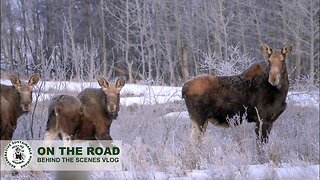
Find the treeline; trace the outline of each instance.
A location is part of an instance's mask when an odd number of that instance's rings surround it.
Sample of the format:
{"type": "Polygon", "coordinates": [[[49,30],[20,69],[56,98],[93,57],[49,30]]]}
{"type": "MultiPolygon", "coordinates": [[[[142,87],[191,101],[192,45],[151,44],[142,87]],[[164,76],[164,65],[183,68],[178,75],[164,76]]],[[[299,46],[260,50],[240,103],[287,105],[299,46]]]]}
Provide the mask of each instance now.
{"type": "Polygon", "coordinates": [[[277,0],[273,1],[267,0],[200,0],[194,1],[186,0],[41,0],[1,0],[1,72],[19,73],[25,75],[35,72],[40,72],[45,80],[55,78],[61,80],[69,79],[84,80],[90,80],[101,75],[111,78],[122,75],[126,76],[129,82],[134,82],[142,80],[160,84],[179,85],[191,77],[204,73],[216,74],[215,69],[205,69],[203,64],[209,56],[213,62],[219,62],[229,61],[233,52],[228,50],[237,47],[240,54],[248,54],[256,60],[266,59],[260,51],[259,46],[261,42],[267,43],[272,47],[279,49],[286,42],[292,42],[295,48],[287,61],[291,80],[307,79],[312,82],[318,82],[319,48],[319,0],[277,0]]]}

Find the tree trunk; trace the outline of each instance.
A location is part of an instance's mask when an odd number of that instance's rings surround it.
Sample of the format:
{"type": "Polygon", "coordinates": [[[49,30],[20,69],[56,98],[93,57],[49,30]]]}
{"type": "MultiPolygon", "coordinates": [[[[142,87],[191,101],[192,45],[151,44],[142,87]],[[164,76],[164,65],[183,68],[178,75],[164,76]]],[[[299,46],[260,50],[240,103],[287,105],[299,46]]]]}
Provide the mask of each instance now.
{"type": "Polygon", "coordinates": [[[103,2],[105,1],[101,0],[100,1],[100,13],[101,25],[102,31],[101,29],[102,46],[102,58],[103,70],[103,74],[104,76],[107,75],[107,61],[106,56],[107,58],[106,45],[106,34],[105,36],[106,30],[104,16],[104,6],[103,2]]]}
{"type": "MultiPolygon", "coordinates": [[[[295,78],[296,82],[298,80],[300,80],[301,74],[301,54],[298,50],[297,52],[295,64],[295,78]]],[[[296,46],[297,49],[300,49],[300,41],[299,39],[295,42],[297,43],[296,46]]]]}
{"type": "Polygon", "coordinates": [[[126,0],[126,42],[125,57],[125,61],[127,65],[128,73],[129,80],[127,80],[131,83],[133,82],[132,69],[133,62],[130,60],[129,59],[130,42],[129,35],[130,22],[130,18],[129,13],[130,15],[129,8],[129,0],[126,0]]]}
{"type": "Polygon", "coordinates": [[[315,42],[316,33],[318,33],[320,32],[314,29],[317,29],[319,30],[319,28],[315,27],[315,22],[318,21],[319,21],[319,19],[313,20],[314,16],[318,17],[320,16],[316,16],[316,12],[313,11],[315,11],[314,8],[318,8],[319,10],[319,7],[314,7],[311,3],[310,10],[311,11],[310,14],[311,14],[310,19],[310,26],[311,31],[310,42],[310,75],[309,73],[310,79],[310,83],[313,84],[314,84],[315,69],[315,65],[314,62],[316,57],[315,54],[315,42]]]}
{"type": "Polygon", "coordinates": [[[241,36],[241,41],[243,49],[243,53],[247,53],[246,40],[245,36],[245,32],[243,23],[242,18],[243,17],[241,13],[240,0],[237,0],[237,6],[238,16],[237,16],[240,28],[241,36]]]}
{"type": "Polygon", "coordinates": [[[182,49],[182,71],[183,81],[186,82],[189,78],[189,72],[188,57],[188,50],[186,44],[182,49]]]}
{"type": "MultiPolygon", "coordinates": [[[[300,48],[301,44],[300,39],[299,37],[296,37],[296,49],[299,50],[295,52],[297,53],[295,64],[295,78],[296,82],[298,80],[300,80],[301,72],[301,52],[299,51],[301,47],[300,48]]],[[[299,36],[300,32],[300,28],[296,28],[296,32],[299,36]]],[[[289,64],[291,64],[290,62],[289,64]]]]}

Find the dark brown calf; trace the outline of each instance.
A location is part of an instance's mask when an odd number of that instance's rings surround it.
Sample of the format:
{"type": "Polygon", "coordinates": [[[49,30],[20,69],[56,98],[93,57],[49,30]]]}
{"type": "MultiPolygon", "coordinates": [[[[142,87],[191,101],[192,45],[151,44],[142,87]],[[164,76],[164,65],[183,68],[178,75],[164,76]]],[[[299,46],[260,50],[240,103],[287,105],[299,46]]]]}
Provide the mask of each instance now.
{"type": "Polygon", "coordinates": [[[126,78],[122,77],[117,80],[115,84],[110,84],[102,77],[98,78],[98,82],[101,87],[100,89],[91,88],[87,88],[80,92],[78,96],[77,96],[80,100],[84,108],[84,114],[86,121],[90,122],[90,125],[82,126],[83,129],[79,130],[84,133],[78,133],[76,136],[77,139],[90,139],[94,138],[100,140],[112,140],[110,133],[110,128],[112,121],[118,117],[119,108],[120,100],[120,92],[122,88],[125,84],[125,79],[126,78]],[[93,133],[95,137],[91,137],[93,133]]]}
{"type": "Polygon", "coordinates": [[[83,113],[83,108],[79,99],[73,96],[65,95],[60,95],[51,99],[48,108],[48,119],[47,123],[45,136],[44,140],[55,140],[58,135],[60,136],[63,141],[73,140],[76,134],[76,133],[84,122],[83,113]]]}
{"type": "Polygon", "coordinates": [[[30,77],[29,82],[21,82],[17,76],[13,75],[10,76],[10,79],[13,86],[9,86],[1,84],[0,88],[1,100],[1,105],[0,128],[1,140],[11,140],[15,129],[17,124],[17,119],[23,114],[29,112],[31,106],[32,100],[32,91],[33,87],[37,84],[40,78],[40,74],[35,74],[30,77]]]}
{"type": "Polygon", "coordinates": [[[193,124],[193,136],[196,132],[198,137],[199,133],[204,133],[209,122],[215,125],[219,125],[225,127],[229,126],[226,117],[232,117],[237,114],[242,115],[247,112],[248,122],[256,122],[256,133],[258,136],[261,129],[262,140],[266,142],[273,123],[286,108],[286,100],[289,84],[285,59],[291,51],[293,45],[287,44],[279,51],[273,51],[267,44],[261,44],[261,51],[268,56],[268,62],[262,61],[254,64],[241,74],[234,76],[219,76],[205,75],[196,77],[185,83],[182,89],[182,95],[185,100],[186,106],[193,124]],[[258,117],[262,120],[261,124],[258,117]]]}
{"type": "Polygon", "coordinates": [[[89,88],[85,89],[76,97],[65,95],[58,96],[51,99],[48,109],[48,119],[45,140],[54,140],[59,134],[66,144],[70,140],[112,140],[110,133],[110,127],[113,120],[117,118],[119,109],[120,97],[120,92],[125,83],[125,78],[119,78],[115,84],[110,84],[102,77],[97,81],[102,88],[101,89],[89,88]]]}

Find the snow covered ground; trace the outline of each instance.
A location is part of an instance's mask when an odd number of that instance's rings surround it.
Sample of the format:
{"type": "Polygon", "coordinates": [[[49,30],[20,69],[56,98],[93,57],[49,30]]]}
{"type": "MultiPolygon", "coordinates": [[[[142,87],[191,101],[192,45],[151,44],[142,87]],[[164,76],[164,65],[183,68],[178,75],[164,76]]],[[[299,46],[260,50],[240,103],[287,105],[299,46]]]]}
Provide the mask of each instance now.
{"type": "MultiPolygon", "coordinates": [[[[159,170],[153,171],[149,169],[145,171],[133,170],[109,172],[94,172],[90,174],[90,179],[100,179],[104,177],[110,177],[110,179],[187,179],[271,179],[319,179],[319,164],[314,165],[310,164],[300,164],[296,165],[290,164],[278,164],[277,166],[270,162],[270,163],[263,164],[236,166],[209,166],[204,170],[195,170],[187,171],[183,174],[172,174],[168,172],[162,172],[159,170]]],[[[157,86],[126,84],[121,92],[121,102],[122,106],[139,105],[164,104],[168,102],[181,101],[181,87],[157,86]]],[[[42,101],[47,100],[57,94],[63,94],[67,92],[70,94],[76,94],[85,88],[90,87],[99,88],[99,85],[95,82],[85,82],[81,83],[62,81],[64,82],[45,81],[47,82],[41,81],[36,87],[33,98],[42,101]],[[41,93],[38,93],[39,88],[41,93]]],[[[308,92],[302,92],[292,91],[288,93],[287,102],[302,107],[316,107],[319,111],[319,92],[314,91],[308,92]]],[[[175,121],[179,123],[179,119],[188,119],[188,114],[185,110],[178,112],[171,112],[167,113],[162,117],[165,119],[178,119],[175,121]]],[[[37,175],[38,178],[42,177],[46,179],[54,179],[54,175],[51,173],[43,173],[37,175]]],[[[19,173],[18,179],[29,179],[35,176],[27,173],[19,173]]],[[[1,179],[11,179],[12,177],[10,173],[5,173],[1,172],[1,179]]],[[[9,80],[1,80],[2,84],[12,85],[9,80]]],[[[132,121],[128,121],[125,123],[129,123],[132,121]]]]}
{"type": "MultiPolygon", "coordinates": [[[[285,165],[282,167],[274,167],[269,164],[263,164],[259,165],[251,165],[240,168],[243,169],[235,172],[236,176],[235,175],[234,179],[269,179],[265,177],[272,177],[278,179],[299,179],[307,176],[309,180],[315,180],[319,178],[319,165],[310,165],[302,167],[293,166],[289,165],[285,165]]],[[[175,178],[184,179],[200,179],[223,179],[227,178],[226,173],[230,167],[224,167],[218,166],[220,167],[212,167],[207,170],[194,170],[181,177],[172,177],[168,174],[160,172],[149,172],[149,177],[155,177],[155,179],[177,179],[175,178]]],[[[135,177],[135,172],[131,172],[125,171],[123,172],[114,172],[114,175],[123,179],[127,178],[131,179],[135,177]]],[[[94,178],[95,174],[92,175],[94,178]]]]}
{"type": "MultiPolygon", "coordinates": [[[[177,179],[190,180],[217,179],[230,179],[231,176],[233,180],[234,179],[247,179],[251,180],[264,179],[297,179],[319,180],[319,165],[315,165],[295,166],[285,164],[280,167],[276,167],[270,164],[263,164],[259,165],[251,165],[242,167],[231,174],[225,173],[230,170],[230,167],[211,167],[207,170],[194,170],[186,173],[185,175],[177,177],[163,172],[153,171],[124,171],[102,172],[93,172],[87,174],[90,179],[99,179],[103,178],[120,179],[140,179],[142,176],[144,179],[171,180],[177,179]]],[[[43,173],[37,174],[40,179],[54,179],[54,173],[43,172],[43,173]]],[[[23,172],[19,174],[17,179],[26,179],[30,178],[30,176],[34,178],[34,175],[28,174],[27,172],[23,172]]],[[[11,172],[6,172],[1,175],[1,179],[11,179],[12,177],[11,172]]]]}
{"type": "MultiPolygon", "coordinates": [[[[151,104],[161,104],[172,101],[181,100],[181,87],[155,86],[138,85],[130,84],[126,84],[121,91],[122,98],[120,103],[123,105],[128,106],[135,104],[142,104],[146,105],[151,104]]],[[[64,81],[59,82],[47,81],[41,81],[36,85],[35,90],[40,88],[43,93],[41,93],[37,96],[37,90],[34,91],[33,99],[34,101],[38,98],[39,101],[47,100],[60,93],[56,91],[66,92],[65,91],[71,92],[75,92],[77,93],[84,89],[90,87],[97,88],[101,87],[95,82],[85,82],[81,83],[64,81]],[[55,94],[52,93],[54,90],[55,94]]],[[[8,80],[1,80],[1,84],[11,85],[11,82],[8,80]]]]}
{"type": "MultiPolygon", "coordinates": [[[[157,86],[140,85],[132,84],[126,84],[123,88],[121,92],[122,98],[120,103],[125,106],[129,106],[135,104],[142,104],[146,105],[155,104],[163,104],[169,102],[182,100],[181,93],[181,87],[157,86]]],[[[86,82],[78,83],[80,82],[58,81],[42,81],[37,84],[36,89],[40,88],[43,93],[38,94],[38,98],[35,90],[34,97],[34,101],[37,97],[39,101],[47,100],[52,97],[56,95],[57,91],[65,92],[65,91],[78,93],[85,88],[90,87],[99,88],[98,82],[86,82]],[[55,94],[51,93],[55,91],[55,94]]],[[[287,102],[291,102],[298,106],[309,107],[307,106],[315,107],[319,109],[319,92],[314,91],[310,92],[301,92],[293,91],[288,93],[287,102]]],[[[11,85],[11,82],[8,80],[1,80],[1,84],[11,85]]]]}

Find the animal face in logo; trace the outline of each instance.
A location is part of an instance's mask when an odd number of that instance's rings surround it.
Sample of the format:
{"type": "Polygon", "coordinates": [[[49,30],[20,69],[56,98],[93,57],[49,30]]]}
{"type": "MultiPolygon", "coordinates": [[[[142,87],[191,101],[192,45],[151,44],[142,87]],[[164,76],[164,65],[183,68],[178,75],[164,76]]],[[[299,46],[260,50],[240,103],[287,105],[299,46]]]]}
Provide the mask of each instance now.
{"type": "Polygon", "coordinates": [[[19,147],[16,147],[14,150],[14,155],[13,153],[15,162],[19,162],[24,160],[25,158],[24,150],[19,147]]]}

